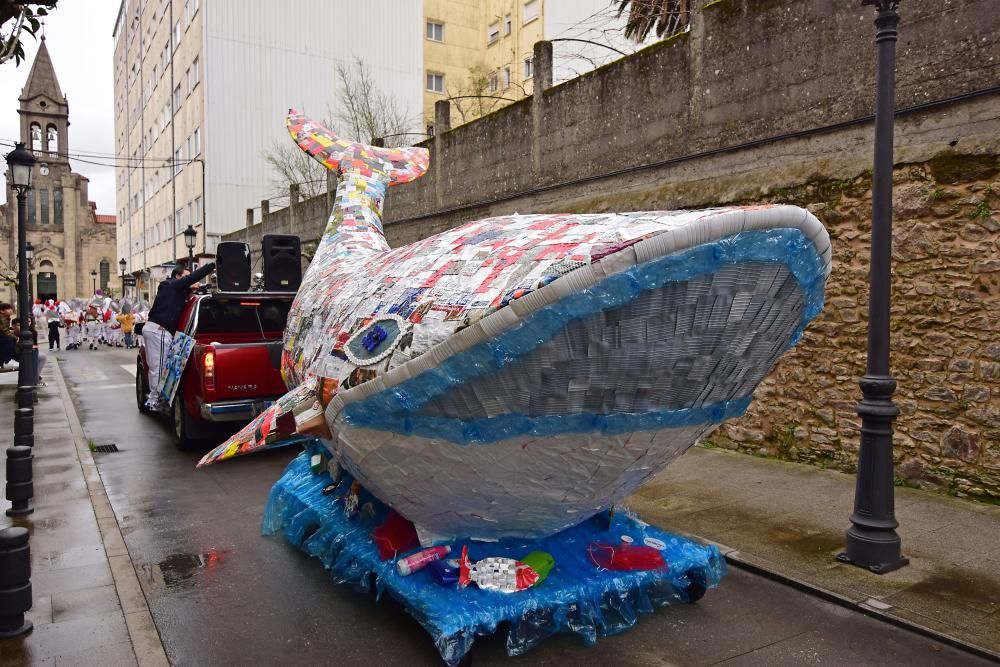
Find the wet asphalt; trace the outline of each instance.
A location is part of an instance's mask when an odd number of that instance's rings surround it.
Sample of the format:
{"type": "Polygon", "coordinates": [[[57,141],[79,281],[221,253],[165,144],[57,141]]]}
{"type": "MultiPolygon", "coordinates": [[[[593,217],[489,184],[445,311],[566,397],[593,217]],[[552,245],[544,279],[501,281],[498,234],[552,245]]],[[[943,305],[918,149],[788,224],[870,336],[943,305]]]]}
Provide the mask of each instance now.
{"type": "MultiPolygon", "coordinates": [[[[318,664],[369,665],[441,665],[430,636],[394,602],[357,593],[335,584],[318,561],[289,546],[281,538],[260,536],[260,516],[270,488],[298,448],[278,449],[196,471],[195,465],[201,453],[176,450],[167,422],[137,413],[133,391],[135,351],[104,348],[57,353],[87,438],[98,445],[116,443],[119,452],[94,455],[170,662],[176,665],[318,664]]],[[[549,665],[578,663],[587,665],[836,664],[978,665],[990,662],[743,571],[731,570],[719,589],[712,590],[697,604],[671,607],[640,617],[638,625],[622,635],[600,639],[595,647],[585,647],[575,635],[558,635],[525,656],[507,659],[502,635],[476,640],[473,664],[549,665]]]]}

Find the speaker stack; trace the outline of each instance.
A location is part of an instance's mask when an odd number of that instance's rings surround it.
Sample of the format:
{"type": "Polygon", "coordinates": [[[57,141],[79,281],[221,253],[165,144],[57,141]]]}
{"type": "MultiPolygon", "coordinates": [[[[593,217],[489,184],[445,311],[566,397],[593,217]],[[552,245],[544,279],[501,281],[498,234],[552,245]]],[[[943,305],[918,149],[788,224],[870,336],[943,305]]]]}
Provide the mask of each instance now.
{"type": "Polygon", "coordinates": [[[300,240],[298,236],[288,235],[269,234],[263,236],[262,249],[264,281],[264,291],[294,292],[298,290],[302,277],[300,240]]]}
{"type": "Polygon", "coordinates": [[[216,252],[217,276],[218,287],[220,291],[229,292],[245,292],[251,289],[251,261],[249,247],[246,243],[236,242],[219,242],[216,252]]]}

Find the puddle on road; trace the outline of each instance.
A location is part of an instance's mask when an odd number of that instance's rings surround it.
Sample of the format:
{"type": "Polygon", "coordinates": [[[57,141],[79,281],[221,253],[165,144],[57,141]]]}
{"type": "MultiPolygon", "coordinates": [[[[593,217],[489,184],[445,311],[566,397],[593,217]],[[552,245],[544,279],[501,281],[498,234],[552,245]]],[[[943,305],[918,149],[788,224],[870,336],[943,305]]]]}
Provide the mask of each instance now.
{"type": "Polygon", "coordinates": [[[153,586],[160,587],[172,592],[187,590],[195,587],[203,575],[214,571],[222,565],[226,552],[212,549],[204,553],[188,554],[173,554],[153,565],[142,565],[148,579],[153,586]]]}

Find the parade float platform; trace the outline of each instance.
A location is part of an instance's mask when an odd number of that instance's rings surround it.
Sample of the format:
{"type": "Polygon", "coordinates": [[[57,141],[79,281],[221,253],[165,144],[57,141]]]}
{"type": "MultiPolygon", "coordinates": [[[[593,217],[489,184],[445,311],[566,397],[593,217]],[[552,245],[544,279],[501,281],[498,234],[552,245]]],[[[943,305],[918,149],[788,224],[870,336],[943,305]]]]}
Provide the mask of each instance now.
{"type": "Polygon", "coordinates": [[[651,613],[657,607],[696,601],[709,589],[716,587],[725,573],[725,563],[717,548],[660,530],[627,513],[604,514],[544,539],[507,539],[496,542],[458,541],[451,544],[453,558],[467,545],[472,562],[492,555],[517,559],[536,549],[551,554],[556,564],[545,580],[536,587],[512,593],[483,590],[473,585],[463,588],[438,584],[426,569],[404,577],[397,572],[395,557],[383,561],[371,533],[382,523],[388,509],[363,489],[359,496],[359,511],[349,519],[344,506],[353,481],[346,473],[336,484],[325,468],[317,473],[311,468],[310,457],[326,451],[317,441],[293,460],[271,491],[261,527],[265,536],[281,532],[291,544],[322,561],[337,583],[347,584],[358,590],[390,594],[430,633],[446,665],[457,665],[470,650],[477,635],[493,634],[501,623],[507,623],[507,654],[522,655],[559,631],[577,633],[586,645],[593,645],[599,637],[623,632],[637,623],[639,613],[651,613]],[[635,544],[657,545],[668,567],[642,571],[608,571],[595,566],[587,550],[591,544],[621,544],[623,536],[635,544]]]}

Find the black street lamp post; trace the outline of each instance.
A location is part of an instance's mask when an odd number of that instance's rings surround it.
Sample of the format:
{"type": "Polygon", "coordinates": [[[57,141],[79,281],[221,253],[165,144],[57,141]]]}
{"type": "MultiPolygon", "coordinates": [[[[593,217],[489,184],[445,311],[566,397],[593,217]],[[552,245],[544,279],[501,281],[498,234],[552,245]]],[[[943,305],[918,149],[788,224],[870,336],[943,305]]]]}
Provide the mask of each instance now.
{"type": "Polygon", "coordinates": [[[872,5],[876,7],[877,90],[875,120],[869,314],[866,375],[859,381],[863,397],[857,409],[862,421],[854,511],[850,518],[852,525],[846,533],[846,551],[838,556],[839,560],[883,574],[905,566],[909,561],[901,555],[901,541],[895,529],[898,525],[894,515],[893,446],[892,423],[900,412],[891,399],[897,384],[890,372],[889,358],[890,320],[892,203],[895,64],[899,0],[862,0],[862,6],[872,5]]]}
{"type": "Polygon", "coordinates": [[[96,288],[97,276],[97,271],[92,269],[91,273],[93,294],[96,296],[97,292],[96,288]]]}
{"type": "Polygon", "coordinates": [[[196,243],[197,233],[190,223],[183,233],[188,252],[188,269],[193,271],[193,262],[194,264],[193,251],[196,243]]]}
{"type": "Polygon", "coordinates": [[[18,247],[18,304],[20,328],[18,346],[18,371],[17,408],[15,412],[15,446],[33,446],[33,419],[34,389],[38,376],[33,376],[32,349],[33,345],[29,319],[30,308],[26,232],[26,194],[31,188],[31,177],[35,160],[33,154],[26,150],[23,143],[18,142],[13,151],[6,156],[11,186],[16,190],[18,247]]]}
{"type": "Polygon", "coordinates": [[[33,246],[30,241],[26,241],[25,254],[28,267],[28,290],[29,302],[34,303],[33,288],[33,274],[32,276],[34,255],[33,250],[33,246]]]}
{"type": "Polygon", "coordinates": [[[126,291],[125,284],[127,261],[123,258],[121,258],[119,262],[121,279],[122,285],[122,292],[121,296],[124,300],[126,296],[125,289],[126,291]]]}

